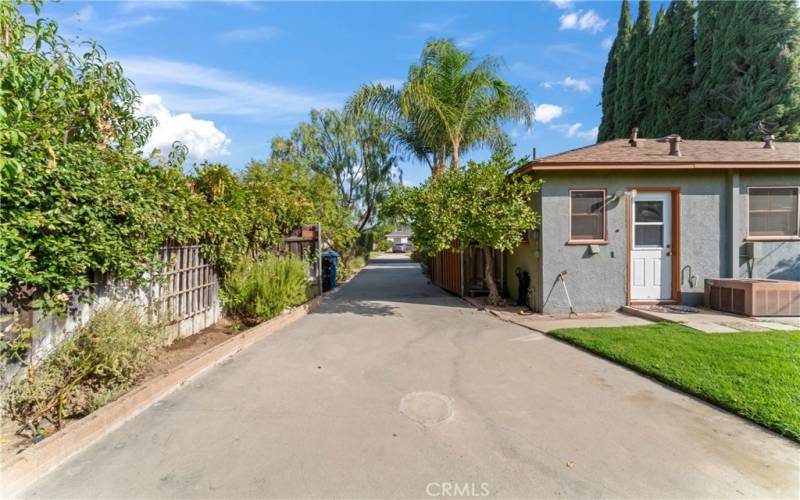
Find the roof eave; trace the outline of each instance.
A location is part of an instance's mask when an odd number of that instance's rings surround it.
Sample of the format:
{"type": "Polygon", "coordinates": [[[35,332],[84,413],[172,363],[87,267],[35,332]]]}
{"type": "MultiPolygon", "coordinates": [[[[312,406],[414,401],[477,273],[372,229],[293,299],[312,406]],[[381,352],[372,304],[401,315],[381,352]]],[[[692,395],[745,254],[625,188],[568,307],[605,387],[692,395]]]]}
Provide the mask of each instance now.
{"type": "Polygon", "coordinates": [[[523,174],[540,171],[570,171],[593,170],[633,170],[645,167],[649,170],[672,170],[719,169],[800,169],[800,161],[796,162],[678,162],[642,162],[630,163],[608,162],[531,162],[517,169],[514,173],[523,174]]]}

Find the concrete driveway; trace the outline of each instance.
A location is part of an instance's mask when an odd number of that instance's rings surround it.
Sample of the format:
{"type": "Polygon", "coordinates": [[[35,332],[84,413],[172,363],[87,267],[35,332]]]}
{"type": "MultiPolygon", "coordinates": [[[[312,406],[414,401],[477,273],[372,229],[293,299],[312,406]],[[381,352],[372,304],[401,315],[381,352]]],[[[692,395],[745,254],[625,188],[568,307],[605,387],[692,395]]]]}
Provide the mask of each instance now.
{"type": "Polygon", "coordinates": [[[800,447],[747,422],[575,348],[472,309],[428,283],[415,265],[402,256],[376,260],[330,301],[310,315],[235,356],[175,392],[41,480],[24,495],[31,497],[157,498],[334,497],[392,497],[417,498],[457,496],[524,497],[798,497],[800,493],[800,447]]]}

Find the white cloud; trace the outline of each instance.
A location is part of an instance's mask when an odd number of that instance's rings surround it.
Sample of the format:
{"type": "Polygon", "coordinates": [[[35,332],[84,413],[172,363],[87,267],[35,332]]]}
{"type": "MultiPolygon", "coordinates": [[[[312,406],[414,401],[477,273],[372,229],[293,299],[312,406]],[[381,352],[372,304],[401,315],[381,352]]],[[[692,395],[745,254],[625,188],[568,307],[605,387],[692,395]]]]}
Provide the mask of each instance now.
{"type": "Polygon", "coordinates": [[[589,140],[596,140],[599,129],[596,127],[586,130],[583,129],[582,123],[578,122],[573,124],[555,124],[550,127],[563,132],[566,137],[571,138],[579,138],[589,140]]]}
{"type": "Polygon", "coordinates": [[[119,3],[119,11],[123,13],[127,13],[135,11],[148,10],[162,10],[181,9],[187,7],[187,2],[180,0],[128,0],[119,3]]]}
{"type": "Polygon", "coordinates": [[[591,89],[587,81],[585,80],[572,78],[571,76],[567,76],[561,83],[561,85],[567,88],[571,88],[583,92],[589,92],[591,89]]]}
{"type": "Polygon", "coordinates": [[[604,38],[601,44],[604,49],[610,49],[612,46],[614,41],[614,37],[610,36],[605,38],[604,38]]]}
{"type": "Polygon", "coordinates": [[[535,107],[535,121],[542,123],[548,123],[555,119],[559,117],[563,114],[563,108],[559,106],[551,104],[540,104],[535,107]]]}
{"type": "Polygon", "coordinates": [[[172,114],[162,103],[161,96],[153,94],[142,95],[142,102],[137,113],[142,116],[153,116],[159,121],[144,149],[144,153],[149,155],[152,150],[156,148],[166,153],[175,141],[179,141],[189,148],[189,157],[195,160],[203,160],[230,154],[226,147],[231,141],[226,135],[216,127],[213,121],[197,119],[188,113],[172,114]]]}
{"type": "Polygon", "coordinates": [[[143,92],[159,94],[173,109],[206,115],[210,114],[243,116],[270,121],[281,119],[291,122],[308,113],[311,108],[340,108],[345,98],[345,94],[317,94],[245,79],[238,75],[210,67],[156,58],[120,58],[127,77],[131,78],[143,92]]]}
{"type": "Polygon", "coordinates": [[[274,38],[281,34],[280,28],[265,25],[249,28],[244,28],[227,31],[219,35],[219,39],[224,42],[230,43],[237,42],[248,42],[266,40],[274,38]]]}
{"type": "Polygon", "coordinates": [[[578,23],[578,19],[579,13],[577,12],[570,12],[572,13],[563,14],[560,18],[560,30],[569,29],[576,29],[578,23]]]}
{"type": "Polygon", "coordinates": [[[591,92],[591,87],[586,79],[577,79],[570,76],[566,76],[563,80],[555,81],[547,81],[542,84],[545,88],[551,88],[555,86],[560,86],[565,88],[570,89],[576,90],[582,92],[591,92]]]}
{"type": "Polygon", "coordinates": [[[573,6],[574,2],[573,0],[550,0],[550,2],[554,4],[557,8],[561,9],[565,9],[569,8],[573,6]]]}
{"type": "Polygon", "coordinates": [[[448,28],[452,24],[454,20],[452,18],[442,19],[443,20],[422,22],[416,24],[415,27],[417,30],[426,32],[437,33],[441,32],[448,28]]]}
{"type": "Polygon", "coordinates": [[[596,33],[604,29],[608,21],[599,16],[595,11],[591,10],[586,11],[580,10],[579,11],[567,13],[560,16],[560,30],[572,30],[589,31],[592,33],[596,33]]]}
{"type": "Polygon", "coordinates": [[[111,16],[102,17],[97,15],[92,5],[86,5],[72,15],[64,19],[63,25],[68,29],[72,29],[79,28],[95,34],[106,34],[118,32],[131,28],[145,25],[153,23],[160,19],[149,14],[132,16],[130,11],[126,10],[111,16]]]}
{"type": "Polygon", "coordinates": [[[586,131],[581,133],[581,137],[595,141],[597,140],[597,136],[599,132],[599,128],[600,127],[596,126],[586,131]]]}
{"type": "Polygon", "coordinates": [[[128,19],[122,19],[105,23],[98,23],[98,27],[101,32],[106,33],[116,32],[131,28],[150,24],[159,20],[157,18],[151,15],[144,15],[128,19]]]}
{"type": "Polygon", "coordinates": [[[473,47],[487,38],[492,32],[487,31],[478,32],[470,33],[460,37],[456,38],[455,43],[457,46],[463,49],[469,49],[473,47]]]}

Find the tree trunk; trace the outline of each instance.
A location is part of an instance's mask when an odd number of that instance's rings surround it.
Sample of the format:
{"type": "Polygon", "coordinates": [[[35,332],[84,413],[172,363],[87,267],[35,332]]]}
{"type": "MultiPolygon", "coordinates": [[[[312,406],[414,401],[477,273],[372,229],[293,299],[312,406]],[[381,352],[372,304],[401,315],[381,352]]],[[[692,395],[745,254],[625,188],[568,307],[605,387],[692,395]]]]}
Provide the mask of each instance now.
{"type": "Polygon", "coordinates": [[[437,154],[436,163],[433,171],[433,175],[437,175],[441,170],[445,168],[446,164],[446,148],[442,147],[441,151],[437,154]]]}
{"type": "Polygon", "coordinates": [[[492,305],[498,305],[500,302],[500,298],[494,277],[494,267],[493,250],[488,247],[482,248],[484,259],[484,281],[486,286],[489,291],[489,294],[487,298],[487,304],[492,305]]]}
{"type": "Polygon", "coordinates": [[[451,168],[455,168],[454,169],[459,167],[459,151],[460,145],[458,142],[454,141],[452,145],[453,147],[451,168]]]}
{"type": "Polygon", "coordinates": [[[372,208],[371,206],[367,208],[367,209],[360,224],[358,225],[357,230],[358,233],[362,233],[372,213],[372,208]]]}

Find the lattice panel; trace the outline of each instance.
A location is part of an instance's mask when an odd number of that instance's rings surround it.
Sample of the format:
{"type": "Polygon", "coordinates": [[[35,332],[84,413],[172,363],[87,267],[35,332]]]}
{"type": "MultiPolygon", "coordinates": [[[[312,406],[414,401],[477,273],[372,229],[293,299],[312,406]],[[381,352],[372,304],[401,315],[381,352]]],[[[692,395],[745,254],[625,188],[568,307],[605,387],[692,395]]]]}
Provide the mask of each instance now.
{"type": "Polygon", "coordinates": [[[167,320],[172,321],[180,321],[211,309],[214,305],[219,285],[218,278],[213,266],[204,260],[200,251],[200,245],[190,245],[186,246],[172,246],[162,247],[160,251],[161,260],[166,264],[163,287],[160,296],[161,310],[167,320]]]}

